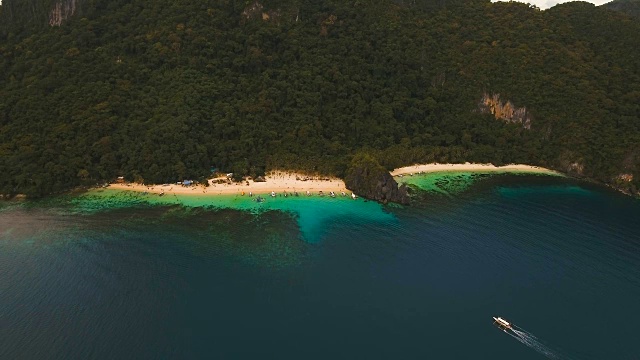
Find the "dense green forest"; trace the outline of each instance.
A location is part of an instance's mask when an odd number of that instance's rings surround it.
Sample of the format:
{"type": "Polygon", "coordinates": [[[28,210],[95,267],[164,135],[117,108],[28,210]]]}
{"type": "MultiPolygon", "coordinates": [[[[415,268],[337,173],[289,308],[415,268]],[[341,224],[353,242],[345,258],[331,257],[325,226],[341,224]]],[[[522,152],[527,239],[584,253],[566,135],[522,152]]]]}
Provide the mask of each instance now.
{"type": "Polygon", "coordinates": [[[266,0],[256,1],[216,0],[156,2],[137,0],[4,0],[0,12],[0,193],[38,196],[125,176],[129,180],[158,183],[207,176],[213,168],[252,176],[274,168],[314,171],[344,176],[354,154],[366,153],[388,169],[417,162],[463,162],[524,163],[545,166],[610,184],[632,192],[640,187],[640,22],[627,14],[582,2],[567,3],[543,11],[527,4],[466,0],[266,0]],[[505,122],[481,111],[480,102],[484,94],[495,94],[519,107],[525,107],[531,116],[530,129],[517,122],[505,122]]]}
{"type": "Polygon", "coordinates": [[[610,2],[603,5],[610,9],[618,11],[626,14],[635,18],[640,19],[640,0],[615,0],[610,2]]]}

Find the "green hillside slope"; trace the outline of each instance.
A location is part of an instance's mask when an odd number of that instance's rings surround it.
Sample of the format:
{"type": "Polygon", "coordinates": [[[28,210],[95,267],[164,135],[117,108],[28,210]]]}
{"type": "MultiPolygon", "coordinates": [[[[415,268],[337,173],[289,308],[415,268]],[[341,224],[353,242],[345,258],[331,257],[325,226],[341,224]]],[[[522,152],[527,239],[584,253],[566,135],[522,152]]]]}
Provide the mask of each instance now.
{"type": "Polygon", "coordinates": [[[154,183],[206,176],[213,167],[240,174],[259,174],[271,168],[296,169],[343,175],[353,154],[366,151],[388,168],[419,162],[463,162],[526,163],[550,167],[610,184],[629,191],[640,189],[640,47],[640,23],[608,9],[579,2],[560,5],[544,12],[520,3],[491,3],[487,1],[303,1],[287,0],[255,2],[227,0],[152,2],[137,0],[79,0],[73,1],[3,0],[0,30],[0,193],[23,193],[38,196],[120,176],[154,183]],[[509,123],[482,111],[481,99],[495,96],[526,112],[530,126],[524,126],[517,117],[509,123]]]}
{"type": "Polygon", "coordinates": [[[628,15],[637,19],[640,19],[640,0],[615,0],[610,2],[603,5],[601,5],[610,9],[624,13],[628,15]]]}

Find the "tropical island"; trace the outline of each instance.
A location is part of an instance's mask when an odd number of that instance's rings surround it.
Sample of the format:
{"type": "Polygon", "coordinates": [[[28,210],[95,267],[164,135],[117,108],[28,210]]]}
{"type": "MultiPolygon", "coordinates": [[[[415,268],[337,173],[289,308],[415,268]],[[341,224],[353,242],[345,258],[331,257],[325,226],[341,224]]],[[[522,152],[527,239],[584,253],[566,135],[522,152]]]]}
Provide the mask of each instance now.
{"type": "Polygon", "coordinates": [[[39,197],[77,187],[122,180],[143,184],[173,184],[186,178],[207,183],[213,168],[232,174],[235,181],[260,177],[281,168],[345,181],[333,191],[352,191],[380,201],[408,201],[389,172],[411,164],[452,163],[530,164],[605,184],[634,195],[640,191],[640,22],[628,2],[597,7],[584,2],[565,3],[544,11],[522,3],[493,3],[483,0],[421,1],[308,1],[290,0],[177,2],[156,5],[142,0],[3,0],[0,11],[0,194],[39,197]]]}

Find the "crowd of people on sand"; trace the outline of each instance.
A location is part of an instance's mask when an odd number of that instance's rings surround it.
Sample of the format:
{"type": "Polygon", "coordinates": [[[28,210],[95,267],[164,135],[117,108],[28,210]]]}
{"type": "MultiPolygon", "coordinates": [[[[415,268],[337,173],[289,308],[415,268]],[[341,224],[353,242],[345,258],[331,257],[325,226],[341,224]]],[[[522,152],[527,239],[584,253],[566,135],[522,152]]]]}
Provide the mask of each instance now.
{"type": "MultiPolygon", "coordinates": [[[[401,177],[408,176],[414,176],[414,173],[410,173],[406,174],[399,174],[398,177],[403,178],[401,177]]],[[[425,174],[425,172],[424,171],[421,171],[417,172],[417,174],[425,174]]]]}
{"type": "MultiPolygon", "coordinates": [[[[305,196],[310,197],[314,195],[313,193],[307,190],[305,194],[294,190],[293,192],[289,192],[285,191],[282,193],[277,193],[273,191],[269,194],[271,198],[280,197],[294,197],[305,196]]],[[[321,197],[328,196],[334,198],[338,196],[335,191],[330,191],[327,193],[321,190],[316,194],[321,197]]],[[[351,198],[355,200],[358,197],[352,192],[349,196],[345,191],[341,191],[339,196],[344,197],[351,196],[351,198]]],[[[255,202],[262,202],[266,199],[259,195],[255,196],[255,202]]],[[[254,195],[251,191],[248,193],[249,197],[253,197],[254,195]]],[[[242,192],[241,196],[245,196],[245,192],[242,192]]]]}

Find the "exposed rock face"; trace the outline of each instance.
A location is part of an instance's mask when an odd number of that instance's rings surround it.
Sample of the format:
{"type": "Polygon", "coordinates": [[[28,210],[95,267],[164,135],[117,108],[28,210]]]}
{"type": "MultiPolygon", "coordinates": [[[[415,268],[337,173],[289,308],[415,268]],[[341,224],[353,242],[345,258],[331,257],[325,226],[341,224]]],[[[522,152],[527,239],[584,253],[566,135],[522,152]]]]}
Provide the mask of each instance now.
{"type": "Polygon", "coordinates": [[[344,180],[347,188],[357,194],[366,198],[382,202],[383,203],[394,202],[402,204],[409,204],[409,197],[407,193],[407,188],[404,184],[399,187],[397,183],[389,173],[372,157],[366,154],[360,154],[355,156],[348,170],[344,180]]]}
{"type": "Polygon", "coordinates": [[[27,196],[23,194],[13,194],[15,195],[9,194],[0,194],[0,200],[23,200],[27,199],[27,196]]]}
{"type": "Polygon", "coordinates": [[[574,176],[581,177],[585,176],[584,171],[585,167],[585,163],[584,158],[580,156],[574,152],[570,150],[565,150],[558,158],[555,162],[554,167],[558,170],[569,175],[574,176]]]}
{"type": "Polygon", "coordinates": [[[55,3],[49,15],[49,22],[50,26],[60,26],[64,21],[68,19],[76,13],[78,2],[78,0],[59,0],[55,2],[55,3]]]}
{"type": "Polygon", "coordinates": [[[260,2],[256,1],[254,1],[245,8],[242,13],[243,14],[241,15],[247,19],[259,18],[258,17],[262,16],[264,7],[260,2]]]}
{"type": "Polygon", "coordinates": [[[335,24],[337,19],[336,15],[331,14],[331,15],[327,17],[324,21],[322,21],[320,33],[320,35],[326,37],[328,34],[328,27],[335,24]]]}
{"type": "Polygon", "coordinates": [[[284,14],[282,9],[278,8],[269,8],[268,5],[266,6],[259,1],[256,0],[251,2],[247,1],[246,5],[241,14],[242,18],[242,21],[253,21],[260,20],[267,22],[280,22],[282,19],[291,18],[293,19],[291,13],[292,9],[285,9],[284,14]],[[285,14],[288,12],[290,14],[285,14]]]}
{"type": "Polygon", "coordinates": [[[616,179],[623,182],[629,182],[633,181],[633,174],[619,174],[616,179]]]}
{"type": "Polygon", "coordinates": [[[518,108],[510,101],[503,102],[498,94],[489,95],[488,93],[484,93],[479,106],[481,111],[485,113],[490,113],[494,115],[496,119],[498,119],[514,123],[520,123],[525,129],[530,129],[531,125],[531,116],[525,107],[518,108]]]}
{"type": "Polygon", "coordinates": [[[575,163],[571,163],[567,168],[567,173],[583,176],[584,170],[584,165],[578,162],[573,162],[575,163]]]}

